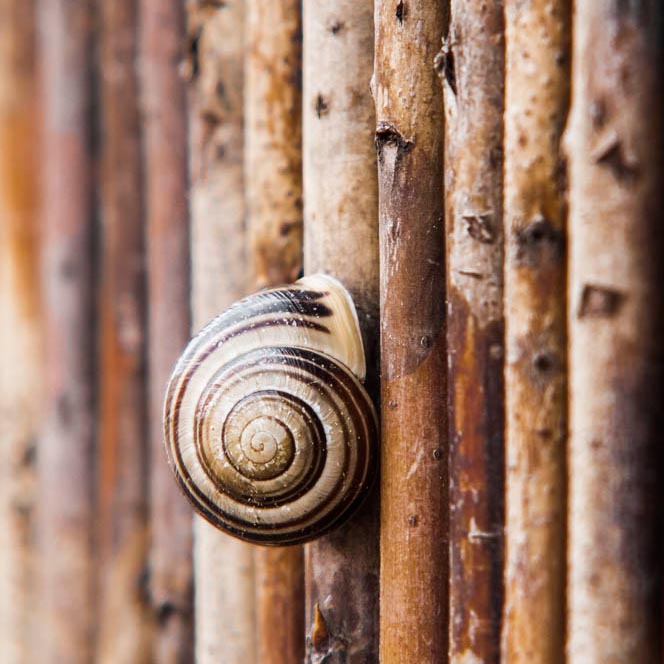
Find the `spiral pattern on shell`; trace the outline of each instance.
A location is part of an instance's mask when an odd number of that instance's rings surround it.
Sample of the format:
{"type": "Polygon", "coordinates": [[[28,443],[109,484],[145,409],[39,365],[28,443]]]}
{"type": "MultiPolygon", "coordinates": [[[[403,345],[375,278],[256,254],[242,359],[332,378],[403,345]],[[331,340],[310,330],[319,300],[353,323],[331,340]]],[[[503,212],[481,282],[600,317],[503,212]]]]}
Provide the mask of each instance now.
{"type": "Polygon", "coordinates": [[[167,391],[164,420],[167,452],[178,481],[197,511],[217,527],[245,540],[270,545],[294,544],[315,538],[345,520],[360,503],[372,481],[376,457],[377,427],[374,407],[363,385],[365,358],[356,314],[350,295],[336,279],[317,274],[288,287],[264,291],[244,299],[216,318],[191,341],[175,366],[167,391]]]}

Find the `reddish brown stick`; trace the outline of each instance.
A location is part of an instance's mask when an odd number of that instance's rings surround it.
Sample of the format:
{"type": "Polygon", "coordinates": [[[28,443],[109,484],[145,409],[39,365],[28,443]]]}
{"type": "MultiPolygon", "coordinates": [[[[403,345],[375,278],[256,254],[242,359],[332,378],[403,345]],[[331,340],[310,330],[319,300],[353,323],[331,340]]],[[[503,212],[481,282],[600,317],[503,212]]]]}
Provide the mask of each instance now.
{"type": "MultiPolygon", "coordinates": [[[[301,64],[302,60],[302,31],[299,0],[253,0],[246,3],[245,60],[245,177],[251,290],[292,282],[297,278],[302,266],[301,64]]],[[[304,654],[304,575],[302,546],[282,548],[255,548],[257,604],[258,661],[276,664],[301,664],[304,654]]]]}
{"type": "Polygon", "coordinates": [[[37,483],[35,473],[36,441],[41,416],[42,372],[43,367],[38,269],[39,235],[37,225],[38,184],[37,137],[37,103],[35,49],[35,14],[33,1],[17,3],[13,0],[1,0],[0,5],[0,220],[0,382],[0,456],[3,460],[0,466],[0,639],[3,663],[14,664],[30,661],[39,622],[35,617],[35,580],[34,513],[37,483]]]}
{"type": "Polygon", "coordinates": [[[45,414],[38,458],[40,497],[39,541],[40,545],[41,661],[74,664],[91,661],[94,624],[92,533],[93,527],[93,347],[92,194],[91,113],[92,19],[89,1],[55,0],[41,4],[39,23],[39,46],[43,91],[43,126],[40,159],[43,169],[42,201],[44,325],[48,342],[44,371],[46,394],[45,414]]]}
{"type": "Polygon", "coordinates": [[[433,62],[446,26],[442,2],[400,3],[376,2],[376,47],[373,95],[376,102],[381,262],[381,328],[382,422],[380,652],[382,662],[441,662],[446,658],[448,552],[446,546],[447,503],[446,366],[444,314],[445,293],[442,172],[443,128],[442,97],[433,62]]]}
{"type": "MultiPolygon", "coordinates": [[[[339,278],[349,290],[357,307],[367,355],[368,386],[375,398],[378,393],[378,259],[377,188],[373,139],[374,111],[369,88],[373,62],[373,21],[371,4],[345,0],[334,3],[315,0],[304,4],[303,148],[305,207],[305,268],[307,273],[325,272],[339,278]]],[[[306,551],[307,662],[376,662],[378,657],[378,531],[377,496],[375,492],[348,524],[308,545],[306,551]]]]}
{"type": "MultiPolygon", "coordinates": [[[[248,284],[245,254],[243,168],[243,71],[244,3],[239,0],[230,0],[218,6],[203,2],[190,3],[188,17],[191,50],[188,71],[191,78],[191,142],[192,266],[193,326],[196,331],[243,295],[248,284]]],[[[195,525],[196,627],[196,661],[200,664],[254,664],[256,660],[256,631],[253,547],[221,532],[197,516],[195,525]]]]}
{"type": "Polygon", "coordinates": [[[98,500],[98,572],[100,617],[97,635],[96,659],[101,662],[150,662],[150,616],[143,580],[147,563],[147,461],[145,397],[145,332],[143,238],[140,126],[137,73],[135,68],[137,45],[137,0],[107,0],[101,4],[100,95],[101,188],[100,351],[99,388],[100,392],[97,496],[98,500]]]}
{"type": "Polygon", "coordinates": [[[662,361],[664,330],[661,210],[664,206],[664,80],[661,71],[664,36],[664,5],[656,0],[617,2],[610,0],[580,0],[575,3],[572,69],[572,106],[566,144],[569,161],[569,227],[570,235],[568,309],[570,349],[570,403],[567,619],[567,661],[571,664],[658,662],[662,657],[661,606],[662,570],[661,532],[662,518],[662,361]]]}
{"type": "Polygon", "coordinates": [[[461,663],[473,658],[488,664],[499,660],[502,598],[503,442],[503,379],[502,246],[503,230],[502,205],[503,20],[501,3],[482,6],[472,0],[452,0],[449,32],[437,61],[445,93],[445,171],[447,258],[450,433],[450,660],[461,663]]]}
{"type": "Polygon", "coordinates": [[[149,412],[151,455],[150,505],[151,511],[150,593],[158,623],[154,655],[155,661],[189,661],[193,656],[192,613],[192,511],[181,495],[167,465],[163,442],[162,415],[164,389],[173,364],[189,338],[189,227],[187,157],[187,126],[185,86],[180,69],[184,55],[185,27],[182,3],[171,0],[142,0],[142,81],[144,97],[145,210],[147,223],[147,250],[149,318],[149,412]]]}
{"type": "Polygon", "coordinates": [[[565,255],[565,185],[560,142],[569,104],[570,4],[567,0],[552,3],[547,0],[522,3],[517,0],[506,1],[505,192],[504,196],[505,238],[506,523],[505,528],[505,586],[502,649],[503,661],[518,664],[561,664],[564,656],[564,545],[566,412],[565,255]]]}

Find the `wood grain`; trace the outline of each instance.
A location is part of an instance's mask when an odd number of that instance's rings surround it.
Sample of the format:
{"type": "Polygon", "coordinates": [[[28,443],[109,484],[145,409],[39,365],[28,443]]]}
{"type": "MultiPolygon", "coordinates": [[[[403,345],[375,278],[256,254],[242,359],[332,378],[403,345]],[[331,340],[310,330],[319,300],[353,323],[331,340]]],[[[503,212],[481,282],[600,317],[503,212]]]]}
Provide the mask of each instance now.
{"type": "Polygon", "coordinates": [[[93,581],[94,476],[93,471],[94,433],[93,250],[93,168],[91,107],[92,99],[92,22],[91,3],[86,1],[55,0],[39,4],[39,52],[41,75],[42,124],[39,162],[43,165],[41,195],[44,325],[48,341],[43,372],[46,399],[38,455],[39,509],[38,536],[39,545],[40,661],[85,663],[91,660],[95,620],[93,581]]]}
{"type": "MultiPolygon", "coordinates": [[[[187,72],[190,78],[191,147],[192,265],[193,328],[195,332],[244,294],[247,284],[246,252],[244,227],[243,130],[243,78],[244,2],[228,1],[219,7],[203,2],[192,2],[188,8],[189,56],[187,72]]],[[[196,626],[196,661],[202,664],[252,664],[256,661],[256,624],[253,547],[220,532],[198,516],[195,521],[196,626]]]]}
{"type": "Polygon", "coordinates": [[[149,575],[149,592],[157,625],[153,656],[155,662],[190,661],[193,657],[193,621],[192,510],[181,495],[166,461],[162,429],[162,412],[165,387],[174,363],[189,338],[190,328],[189,220],[187,154],[188,131],[185,84],[180,69],[184,57],[185,35],[185,18],[182,3],[172,0],[141,0],[141,44],[144,150],[145,214],[147,229],[148,356],[150,455],[150,517],[151,539],[149,575]]]}
{"type": "Polygon", "coordinates": [[[572,664],[655,662],[662,658],[661,606],[662,412],[661,406],[663,317],[661,291],[662,278],[663,134],[663,81],[661,72],[664,17],[662,4],[656,1],[616,2],[609,0],[579,0],[574,9],[571,116],[565,140],[569,163],[569,269],[568,294],[570,389],[570,437],[568,447],[569,500],[567,602],[567,661],[572,664]]]}
{"type": "Polygon", "coordinates": [[[446,546],[447,520],[446,345],[444,318],[445,288],[443,206],[443,98],[433,61],[447,24],[442,2],[394,3],[379,0],[376,4],[376,43],[373,94],[376,106],[379,187],[382,414],[380,581],[380,659],[386,662],[440,662],[446,658],[448,552],[446,546]]]}
{"type": "Polygon", "coordinates": [[[518,663],[562,664],[564,657],[565,479],[566,411],[566,216],[564,163],[560,142],[569,107],[570,3],[565,0],[556,3],[509,0],[505,3],[506,57],[504,238],[505,256],[506,510],[505,527],[505,580],[502,645],[503,661],[518,663]]]}
{"type": "MultiPolygon", "coordinates": [[[[300,0],[252,0],[246,4],[245,55],[245,173],[246,215],[250,291],[293,282],[302,268],[302,122],[301,96],[302,36],[300,0]]],[[[276,664],[300,664],[304,655],[304,575],[302,546],[280,548],[255,548],[258,661],[276,664]]]]}
{"type": "Polygon", "coordinates": [[[12,0],[1,0],[0,5],[0,220],[0,370],[0,455],[3,461],[0,467],[0,640],[5,664],[17,664],[30,660],[34,645],[36,591],[34,532],[37,482],[35,466],[42,400],[43,339],[42,334],[38,253],[39,249],[38,209],[39,170],[37,157],[38,112],[35,47],[35,4],[31,1],[17,3],[12,0]]]}
{"type": "Polygon", "coordinates": [[[471,0],[452,0],[449,32],[436,62],[443,83],[445,99],[445,178],[447,261],[447,320],[449,353],[450,461],[450,627],[450,662],[482,661],[488,663],[499,661],[502,594],[503,452],[503,277],[502,154],[503,74],[503,14],[501,2],[483,6],[471,0]]]}
{"type": "Polygon", "coordinates": [[[140,116],[136,58],[138,47],[137,0],[105,0],[100,6],[99,109],[101,182],[100,199],[100,259],[98,298],[99,324],[99,420],[97,454],[97,529],[99,622],[97,631],[96,660],[100,662],[150,662],[152,618],[144,581],[147,564],[147,451],[145,356],[146,352],[144,248],[140,116]]]}
{"type": "MultiPolygon", "coordinates": [[[[332,4],[315,0],[304,4],[303,138],[305,273],[323,272],[339,278],[352,295],[357,308],[367,356],[367,386],[375,401],[378,396],[378,246],[376,162],[373,140],[375,117],[369,86],[372,70],[373,46],[373,20],[371,3],[359,3],[346,0],[332,4]]],[[[375,491],[349,523],[306,546],[307,662],[376,662],[378,657],[378,497],[375,491]]]]}

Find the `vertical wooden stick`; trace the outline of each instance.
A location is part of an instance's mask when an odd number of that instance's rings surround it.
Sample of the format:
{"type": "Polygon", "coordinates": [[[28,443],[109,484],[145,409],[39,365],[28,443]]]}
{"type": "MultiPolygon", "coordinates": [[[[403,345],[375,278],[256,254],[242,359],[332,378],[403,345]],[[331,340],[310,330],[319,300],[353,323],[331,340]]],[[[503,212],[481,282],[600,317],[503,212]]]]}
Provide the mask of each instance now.
{"type": "Polygon", "coordinates": [[[609,0],[581,0],[574,5],[572,107],[566,143],[570,166],[569,219],[570,236],[568,310],[570,346],[570,396],[567,661],[572,664],[655,662],[662,658],[661,605],[661,471],[663,317],[661,287],[663,274],[661,212],[664,205],[663,168],[664,145],[662,56],[664,6],[655,0],[628,3],[609,0]]]}
{"type": "Polygon", "coordinates": [[[40,586],[41,614],[40,661],[82,663],[91,661],[94,616],[92,539],[93,519],[93,331],[92,210],[91,100],[92,24],[89,1],[50,0],[40,3],[39,40],[43,87],[43,127],[40,159],[43,166],[43,187],[42,191],[44,328],[47,332],[47,352],[44,369],[47,402],[38,457],[40,500],[39,533],[41,582],[40,586]]]}
{"type": "MultiPolygon", "coordinates": [[[[319,0],[304,3],[303,150],[305,206],[305,269],[307,273],[325,272],[339,278],[350,291],[357,307],[367,355],[368,389],[378,397],[378,258],[377,191],[373,137],[375,122],[369,87],[372,69],[373,25],[371,4],[344,0],[332,4],[319,0]]],[[[359,662],[378,661],[378,534],[377,497],[375,493],[350,523],[306,546],[307,662],[359,662]]]]}
{"type": "Polygon", "coordinates": [[[442,149],[443,129],[442,97],[433,62],[446,26],[442,2],[398,3],[376,1],[376,47],[373,95],[376,102],[381,266],[381,324],[382,426],[380,645],[381,662],[440,662],[446,658],[448,553],[446,549],[447,513],[446,366],[444,312],[445,300],[442,149]]]}
{"type": "Polygon", "coordinates": [[[472,0],[452,0],[449,33],[436,62],[444,85],[446,118],[445,151],[446,233],[448,244],[447,276],[450,407],[450,661],[462,663],[474,658],[487,664],[499,661],[502,594],[503,455],[503,315],[502,308],[503,232],[502,199],[503,27],[502,4],[480,5],[472,0]]]}
{"type": "Polygon", "coordinates": [[[185,86],[179,68],[183,58],[185,38],[184,9],[177,0],[142,0],[141,10],[145,148],[145,184],[147,231],[149,327],[149,389],[151,468],[150,494],[151,516],[150,591],[158,624],[154,656],[155,662],[188,661],[192,658],[192,511],[181,495],[167,465],[163,442],[162,423],[163,396],[167,380],[174,363],[189,337],[189,300],[190,290],[189,267],[189,225],[187,159],[187,127],[185,86]]]}
{"type": "Polygon", "coordinates": [[[37,113],[35,51],[35,4],[31,1],[17,3],[13,0],[0,0],[0,221],[0,385],[0,516],[0,641],[5,664],[17,664],[29,661],[38,624],[33,618],[35,606],[34,579],[35,575],[33,538],[36,479],[35,472],[36,441],[42,406],[40,292],[38,274],[38,240],[37,215],[38,171],[36,155],[37,113]]]}
{"type": "Polygon", "coordinates": [[[565,247],[565,185],[560,143],[569,104],[570,3],[566,0],[554,3],[539,1],[526,4],[513,0],[506,0],[506,26],[505,183],[504,206],[505,224],[506,464],[505,589],[502,648],[503,661],[518,664],[561,664],[564,656],[564,544],[566,420],[565,247]]]}
{"type": "Polygon", "coordinates": [[[144,267],[143,262],[143,222],[140,127],[136,55],[137,45],[137,0],[104,0],[100,7],[101,47],[100,51],[101,207],[100,365],[99,380],[100,397],[97,495],[98,499],[97,533],[100,619],[97,634],[96,660],[100,662],[150,662],[150,623],[144,578],[147,561],[147,454],[146,435],[144,267]]]}
{"type": "MultiPolygon", "coordinates": [[[[191,167],[192,177],[192,238],[194,331],[198,329],[244,294],[246,286],[243,173],[243,58],[244,2],[233,0],[214,8],[211,3],[192,3],[189,8],[190,60],[189,73],[192,79],[191,113],[192,117],[191,167]]],[[[256,634],[253,547],[218,531],[198,516],[195,525],[196,621],[196,661],[200,664],[252,664],[256,662],[256,634]]]]}
{"type": "MultiPolygon", "coordinates": [[[[246,3],[245,82],[245,177],[251,290],[292,282],[297,277],[302,265],[302,219],[301,92],[302,30],[299,0],[252,0],[246,3]]],[[[278,548],[255,547],[258,645],[258,661],[276,664],[301,664],[304,654],[304,575],[302,546],[278,548]]]]}

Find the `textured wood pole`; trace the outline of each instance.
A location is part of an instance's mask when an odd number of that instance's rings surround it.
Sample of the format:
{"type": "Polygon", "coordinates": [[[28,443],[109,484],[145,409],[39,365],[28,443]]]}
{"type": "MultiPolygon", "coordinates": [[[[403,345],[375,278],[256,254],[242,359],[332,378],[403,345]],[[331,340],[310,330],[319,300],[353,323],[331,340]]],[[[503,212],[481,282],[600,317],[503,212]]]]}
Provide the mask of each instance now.
{"type": "Polygon", "coordinates": [[[18,3],[13,0],[0,0],[0,221],[0,385],[0,564],[0,639],[4,664],[17,664],[29,661],[38,622],[33,620],[35,606],[34,579],[35,575],[33,534],[36,491],[35,463],[36,441],[41,414],[42,378],[40,295],[38,272],[39,233],[37,228],[38,172],[36,155],[37,117],[35,74],[35,6],[33,1],[18,3]]]}
{"type": "Polygon", "coordinates": [[[662,51],[664,40],[664,6],[655,0],[620,2],[612,0],[581,0],[575,3],[573,41],[572,110],[565,142],[569,160],[569,275],[568,308],[570,351],[570,438],[568,448],[568,474],[569,480],[567,661],[571,664],[661,662],[661,528],[662,494],[661,489],[662,357],[664,333],[661,288],[663,278],[661,212],[664,205],[663,168],[663,104],[662,51]]]}
{"type": "Polygon", "coordinates": [[[91,105],[92,19],[88,1],[51,0],[40,2],[39,46],[42,81],[43,121],[40,156],[43,172],[42,202],[44,326],[47,338],[44,378],[46,394],[43,428],[38,451],[40,582],[40,661],[82,663],[92,659],[92,640],[94,623],[92,535],[93,525],[93,343],[92,198],[91,105]]]}
{"type": "MultiPolygon", "coordinates": [[[[251,0],[246,3],[245,58],[245,177],[247,208],[248,258],[250,265],[250,291],[291,282],[297,278],[302,266],[302,125],[301,90],[302,36],[300,0],[251,0]]],[[[301,664],[304,656],[304,575],[302,546],[278,548],[255,547],[258,662],[277,664],[301,664]]]]}
{"type": "MultiPolygon", "coordinates": [[[[305,273],[325,272],[339,278],[350,291],[357,307],[367,355],[368,389],[378,399],[378,250],[376,162],[373,141],[375,121],[369,86],[373,59],[373,24],[371,3],[345,0],[332,4],[319,0],[304,3],[303,133],[305,273]]],[[[307,662],[376,662],[378,655],[378,534],[377,496],[375,491],[350,523],[306,546],[307,662]]]]}
{"type": "Polygon", "coordinates": [[[147,226],[149,388],[151,540],[149,590],[157,622],[153,657],[155,662],[188,661],[193,657],[192,612],[192,511],[180,493],[167,465],[162,432],[162,414],[164,390],[173,365],[189,337],[190,320],[189,237],[186,90],[179,68],[184,56],[185,34],[184,10],[181,2],[174,0],[141,0],[141,33],[142,88],[144,117],[145,211],[147,226]]]}
{"type": "Polygon", "coordinates": [[[447,319],[449,352],[450,458],[450,621],[450,661],[459,663],[474,659],[488,664],[499,660],[502,593],[503,457],[503,328],[502,289],[503,275],[502,154],[503,77],[504,50],[502,2],[483,7],[472,0],[452,0],[449,32],[437,61],[445,93],[445,178],[447,257],[447,319]]]}
{"type": "MultiPolygon", "coordinates": [[[[201,1],[189,5],[190,60],[188,73],[192,80],[191,110],[192,120],[191,162],[192,194],[193,328],[197,330],[246,292],[243,173],[243,58],[244,2],[233,0],[217,7],[201,1]]],[[[220,532],[200,518],[195,519],[196,623],[196,661],[200,664],[252,664],[256,662],[256,640],[253,547],[220,532]]]]}
{"type": "Polygon", "coordinates": [[[376,1],[376,50],[373,94],[376,101],[381,269],[382,461],[381,498],[380,649],[381,662],[441,662],[446,656],[448,554],[446,544],[447,521],[446,348],[444,317],[445,294],[443,212],[443,107],[441,90],[433,63],[447,25],[442,2],[397,3],[376,1]]]}
{"type": "Polygon", "coordinates": [[[506,489],[505,578],[502,645],[503,661],[518,664],[562,664],[564,656],[564,566],[565,464],[566,419],[565,184],[560,143],[569,105],[570,3],[566,0],[555,2],[506,0],[505,7],[506,32],[505,173],[504,213],[505,221],[505,285],[506,489]]]}
{"type": "Polygon", "coordinates": [[[101,36],[100,60],[101,258],[99,303],[100,313],[100,341],[98,465],[97,493],[98,497],[97,536],[100,617],[97,635],[96,662],[150,662],[150,615],[143,580],[147,562],[147,457],[146,432],[144,268],[143,261],[143,218],[141,168],[141,143],[136,55],[137,45],[137,0],[104,0],[99,7],[101,36]]]}

